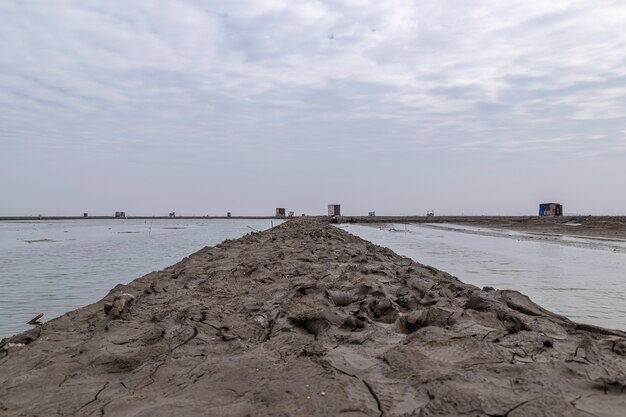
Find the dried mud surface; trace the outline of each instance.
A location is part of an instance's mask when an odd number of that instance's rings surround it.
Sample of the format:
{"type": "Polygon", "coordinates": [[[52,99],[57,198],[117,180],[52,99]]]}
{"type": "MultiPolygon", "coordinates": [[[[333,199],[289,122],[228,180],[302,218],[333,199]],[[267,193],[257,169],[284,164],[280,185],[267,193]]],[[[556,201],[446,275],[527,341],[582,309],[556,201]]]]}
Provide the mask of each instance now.
{"type": "Polygon", "coordinates": [[[626,409],[626,334],[578,324],[543,309],[518,292],[481,289],[461,282],[448,274],[420,264],[319,221],[297,219],[262,233],[255,233],[202,250],[163,271],[154,272],[123,286],[117,286],[101,301],[69,313],[32,330],[0,342],[0,415],[6,416],[368,416],[623,416],[626,409]]]}

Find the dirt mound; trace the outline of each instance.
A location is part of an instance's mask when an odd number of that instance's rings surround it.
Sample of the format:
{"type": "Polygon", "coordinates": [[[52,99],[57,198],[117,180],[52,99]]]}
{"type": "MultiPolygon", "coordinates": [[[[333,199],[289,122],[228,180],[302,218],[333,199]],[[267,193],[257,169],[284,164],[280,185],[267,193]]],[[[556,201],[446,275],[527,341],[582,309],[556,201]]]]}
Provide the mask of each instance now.
{"type": "Polygon", "coordinates": [[[577,324],[543,309],[518,292],[476,288],[438,270],[414,262],[322,222],[297,219],[270,230],[203,249],[175,265],[115,288],[100,302],[72,312],[0,343],[0,416],[56,415],[99,416],[311,416],[540,416],[622,416],[626,406],[626,334],[577,324]]]}

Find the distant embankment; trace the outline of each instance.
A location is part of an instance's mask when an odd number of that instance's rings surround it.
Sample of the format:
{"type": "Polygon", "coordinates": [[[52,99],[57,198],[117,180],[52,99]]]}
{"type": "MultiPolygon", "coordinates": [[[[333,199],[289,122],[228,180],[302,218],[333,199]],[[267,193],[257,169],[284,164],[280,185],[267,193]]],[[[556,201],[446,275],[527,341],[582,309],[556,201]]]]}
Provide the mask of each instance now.
{"type": "Polygon", "coordinates": [[[346,216],[337,219],[337,223],[367,223],[371,224],[390,223],[408,224],[413,223],[439,223],[458,224],[477,227],[495,228],[543,234],[571,235],[626,240],[626,216],[567,216],[551,217],[529,216],[404,216],[384,216],[350,217],[346,216]]]}
{"type": "Polygon", "coordinates": [[[479,216],[342,216],[337,220],[341,223],[454,223],[484,225],[514,224],[539,223],[545,224],[558,223],[564,223],[615,222],[626,223],[626,216],[564,216],[552,217],[548,216],[542,217],[536,215],[530,216],[484,216],[479,216]]]}
{"type": "MultiPolygon", "coordinates": [[[[562,216],[556,217],[524,216],[341,216],[332,218],[322,215],[315,215],[306,217],[322,220],[327,220],[333,223],[451,223],[489,227],[519,228],[537,228],[552,227],[556,225],[571,224],[586,226],[580,229],[591,227],[595,228],[612,229],[616,227],[620,229],[626,228],[626,216],[562,216]]],[[[120,218],[113,216],[6,216],[0,217],[0,221],[43,221],[66,220],[111,220],[120,219],[143,220],[210,219],[279,219],[286,220],[290,217],[264,216],[179,216],[172,217],[166,216],[129,216],[120,218]]]]}
{"type": "MultiPolygon", "coordinates": [[[[465,223],[476,223],[480,224],[498,222],[526,222],[532,219],[538,218],[538,216],[341,216],[338,222],[345,223],[465,223]]],[[[558,219],[566,219],[564,216],[558,219]]]]}
{"type": "Polygon", "coordinates": [[[90,216],[86,217],[82,216],[12,216],[14,217],[7,216],[5,217],[0,217],[0,221],[42,221],[65,220],[105,220],[126,219],[137,220],[146,219],[153,220],[160,219],[158,220],[194,219],[277,219],[276,216],[207,216],[177,216],[173,217],[165,216],[129,216],[125,217],[103,216],[90,216]]]}

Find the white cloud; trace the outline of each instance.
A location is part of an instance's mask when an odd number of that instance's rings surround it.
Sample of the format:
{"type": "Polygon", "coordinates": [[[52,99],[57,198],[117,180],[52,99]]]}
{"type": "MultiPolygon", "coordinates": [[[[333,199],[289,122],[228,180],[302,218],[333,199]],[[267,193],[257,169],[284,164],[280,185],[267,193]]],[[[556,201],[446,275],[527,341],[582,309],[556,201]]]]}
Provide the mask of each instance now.
{"type": "Polygon", "coordinates": [[[102,150],[112,145],[145,146],[153,151],[183,146],[195,149],[233,148],[259,149],[274,146],[316,149],[321,145],[352,150],[361,145],[381,149],[422,149],[451,152],[529,152],[550,151],[580,155],[598,152],[596,141],[587,138],[602,135],[602,152],[624,152],[623,132],[626,128],[626,33],[623,29],[626,7],[621,1],[563,0],[559,1],[443,0],[407,1],[402,0],[264,1],[92,1],[74,0],[38,2],[2,1],[0,7],[3,23],[0,27],[0,146],[69,148],[82,145],[102,150]]]}

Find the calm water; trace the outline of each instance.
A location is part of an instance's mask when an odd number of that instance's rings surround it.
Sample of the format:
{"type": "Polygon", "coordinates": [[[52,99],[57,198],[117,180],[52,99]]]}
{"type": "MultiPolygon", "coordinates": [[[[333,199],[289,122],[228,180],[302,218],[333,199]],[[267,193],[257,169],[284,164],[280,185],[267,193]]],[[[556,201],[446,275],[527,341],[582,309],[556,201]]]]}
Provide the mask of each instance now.
{"type": "Polygon", "coordinates": [[[500,289],[515,289],[527,295],[541,306],[579,322],[626,330],[626,255],[623,242],[604,242],[591,239],[569,238],[556,239],[549,241],[533,241],[538,235],[466,227],[455,231],[431,226],[401,225],[386,225],[382,228],[355,225],[341,226],[345,230],[380,245],[388,247],[400,254],[450,273],[463,281],[480,287],[491,286],[500,289]],[[479,235],[470,232],[493,233],[497,236],[479,235]]]}
{"type": "Polygon", "coordinates": [[[43,312],[45,321],[71,310],[101,299],[114,286],[120,283],[127,283],[154,270],[159,270],[172,264],[207,245],[212,246],[228,238],[240,237],[254,229],[263,230],[277,224],[277,220],[171,220],[94,220],[39,222],[0,222],[0,338],[31,328],[25,323],[39,313],[43,312]]]}

